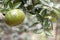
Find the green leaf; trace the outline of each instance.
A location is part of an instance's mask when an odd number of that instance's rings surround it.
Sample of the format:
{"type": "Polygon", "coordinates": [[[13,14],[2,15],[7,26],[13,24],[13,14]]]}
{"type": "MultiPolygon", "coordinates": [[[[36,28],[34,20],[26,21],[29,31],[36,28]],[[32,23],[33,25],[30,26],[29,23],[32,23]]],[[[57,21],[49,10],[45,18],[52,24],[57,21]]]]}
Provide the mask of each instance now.
{"type": "Polygon", "coordinates": [[[6,3],[12,0],[3,0],[4,3],[6,3]]]}
{"type": "Polygon", "coordinates": [[[8,4],[11,9],[13,9],[13,4],[14,3],[10,2],[8,4]]]}
{"type": "Polygon", "coordinates": [[[57,10],[59,13],[57,14],[60,14],[60,10],[60,9],[53,7],[53,9],[57,10]]]}
{"type": "Polygon", "coordinates": [[[43,17],[45,17],[47,13],[47,9],[42,9],[39,14],[43,17]]]}
{"type": "Polygon", "coordinates": [[[36,1],[38,0],[32,0],[33,5],[39,4],[40,2],[40,0],[36,1]]]}
{"type": "Polygon", "coordinates": [[[18,2],[22,2],[22,0],[14,0],[13,3],[14,4],[18,2]]]}
{"type": "Polygon", "coordinates": [[[48,36],[52,36],[52,33],[49,31],[45,31],[46,35],[48,36]]]}
{"type": "Polygon", "coordinates": [[[19,7],[21,4],[21,2],[18,2],[14,4],[13,8],[19,8],[19,7]]]}
{"type": "Polygon", "coordinates": [[[31,27],[35,26],[39,23],[38,22],[34,23],[29,27],[31,27]]]}
{"type": "Polygon", "coordinates": [[[28,12],[29,11],[33,9],[33,5],[29,5],[27,8],[28,12]]]}
{"type": "Polygon", "coordinates": [[[48,5],[48,3],[43,0],[40,0],[41,4],[49,6],[48,5]]]}
{"type": "Polygon", "coordinates": [[[47,18],[46,17],[43,21],[43,26],[42,24],[43,27],[42,28],[46,31],[47,30],[48,31],[52,29],[52,25],[53,25],[51,20],[50,20],[47,18]]]}
{"type": "Polygon", "coordinates": [[[58,18],[58,14],[60,14],[60,12],[54,8],[53,8],[51,12],[51,15],[56,18],[58,18]]]}
{"type": "Polygon", "coordinates": [[[38,20],[38,21],[42,23],[44,19],[41,15],[37,14],[36,15],[36,16],[38,20]]]}
{"type": "Polygon", "coordinates": [[[2,12],[4,14],[6,14],[7,11],[9,11],[9,9],[4,9],[0,10],[0,12],[2,12]]]}
{"type": "Polygon", "coordinates": [[[45,26],[43,27],[48,27],[49,26],[48,21],[48,19],[44,19],[43,25],[45,26]]]}
{"type": "Polygon", "coordinates": [[[3,0],[4,8],[7,8],[8,4],[11,0],[3,0]]]}

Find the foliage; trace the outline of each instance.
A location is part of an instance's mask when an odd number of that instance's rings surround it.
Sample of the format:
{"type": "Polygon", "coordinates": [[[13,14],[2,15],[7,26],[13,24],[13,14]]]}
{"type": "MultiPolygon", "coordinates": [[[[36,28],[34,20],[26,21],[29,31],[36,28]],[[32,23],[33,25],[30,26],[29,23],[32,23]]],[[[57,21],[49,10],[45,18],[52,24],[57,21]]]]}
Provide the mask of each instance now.
{"type": "MultiPolygon", "coordinates": [[[[5,15],[8,10],[13,9],[17,9],[15,8],[20,9],[21,9],[27,14],[37,15],[36,16],[36,17],[38,21],[37,23],[32,24],[32,25],[36,24],[35,25],[39,23],[41,23],[42,27],[41,29],[45,30],[43,31],[48,31],[48,32],[53,28],[52,25],[53,27],[53,22],[56,22],[57,18],[58,20],[58,15],[60,12],[60,10],[58,8],[57,9],[55,5],[57,4],[55,4],[49,0],[3,0],[4,8],[3,7],[0,11],[5,15]],[[58,12],[58,10],[59,10],[59,11],[58,12]]],[[[36,28],[35,32],[37,30],[36,28]]],[[[34,19],[33,18],[33,20],[34,20],[34,19]]]]}

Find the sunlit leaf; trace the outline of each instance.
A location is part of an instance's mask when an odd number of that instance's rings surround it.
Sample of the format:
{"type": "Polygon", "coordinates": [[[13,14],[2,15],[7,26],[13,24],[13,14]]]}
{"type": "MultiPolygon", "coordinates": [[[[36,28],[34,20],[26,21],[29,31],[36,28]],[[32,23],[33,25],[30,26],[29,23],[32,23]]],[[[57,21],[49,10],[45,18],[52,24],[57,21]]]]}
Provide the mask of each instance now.
{"type": "Polygon", "coordinates": [[[21,4],[21,2],[18,2],[14,4],[13,8],[19,8],[19,7],[21,4]]]}
{"type": "Polygon", "coordinates": [[[47,9],[42,9],[39,14],[43,17],[46,16],[47,12],[47,9]]]}

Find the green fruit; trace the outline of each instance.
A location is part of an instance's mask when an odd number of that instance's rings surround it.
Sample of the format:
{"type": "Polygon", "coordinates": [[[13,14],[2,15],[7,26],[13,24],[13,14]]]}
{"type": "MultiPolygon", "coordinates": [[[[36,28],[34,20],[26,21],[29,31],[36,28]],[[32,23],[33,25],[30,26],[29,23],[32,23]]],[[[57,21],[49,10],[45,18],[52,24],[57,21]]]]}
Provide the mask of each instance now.
{"type": "Polygon", "coordinates": [[[14,9],[9,11],[8,11],[5,16],[5,20],[6,24],[10,25],[11,26],[15,26],[21,24],[24,20],[25,16],[24,12],[20,9],[14,9]]]}

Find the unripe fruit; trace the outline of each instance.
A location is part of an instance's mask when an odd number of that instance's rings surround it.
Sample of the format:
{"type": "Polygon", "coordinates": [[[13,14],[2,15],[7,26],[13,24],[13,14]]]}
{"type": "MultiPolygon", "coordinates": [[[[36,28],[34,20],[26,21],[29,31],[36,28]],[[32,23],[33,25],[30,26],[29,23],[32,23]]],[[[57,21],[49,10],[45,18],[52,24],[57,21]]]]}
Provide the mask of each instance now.
{"type": "Polygon", "coordinates": [[[8,11],[5,16],[5,21],[8,25],[13,26],[21,24],[24,20],[25,16],[24,12],[20,9],[14,9],[9,11],[8,11]]]}

